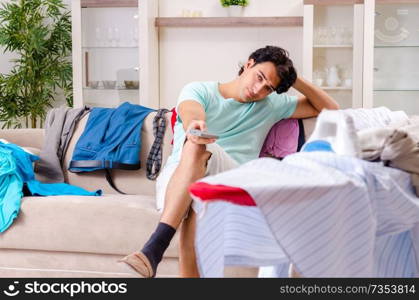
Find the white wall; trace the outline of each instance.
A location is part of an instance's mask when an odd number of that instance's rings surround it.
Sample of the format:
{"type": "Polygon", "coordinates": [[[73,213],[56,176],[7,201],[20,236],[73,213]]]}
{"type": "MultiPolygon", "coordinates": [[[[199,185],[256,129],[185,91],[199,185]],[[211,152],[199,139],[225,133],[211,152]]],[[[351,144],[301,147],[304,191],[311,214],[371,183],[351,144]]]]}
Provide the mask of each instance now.
{"type": "MultiPolygon", "coordinates": [[[[245,62],[252,51],[267,45],[274,45],[282,47],[289,51],[298,71],[302,72],[302,44],[303,34],[302,27],[283,27],[237,28],[233,27],[207,28],[166,27],[159,30],[160,45],[159,49],[160,61],[160,106],[168,108],[175,106],[178,95],[182,87],[190,81],[205,80],[224,82],[234,79],[239,69],[239,63],[245,62]]],[[[226,11],[220,4],[218,0],[209,1],[203,0],[159,0],[159,16],[164,17],[181,16],[184,10],[201,11],[203,17],[226,16],[226,11]]],[[[303,16],[303,0],[297,0],[281,1],[277,0],[250,0],[244,16],[303,16]]]]}
{"type": "Polygon", "coordinates": [[[9,61],[17,57],[15,54],[8,52],[4,52],[4,47],[0,47],[0,73],[5,74],[9,72],[10,72],[11,69],[13,65],[13,63],[9,61]]]}
{"type": "MultiPolygon", "coordinates": [[[[14,65],[9,61],[12,59],[16,57],[17,56],[9,52],[4,52],[5,48],[0,46],[0,73],[8,73],[12,67],[14,65]]],[[[0,5],[4,3],[6,3],[10,1],[8,0],[0,0],[0,5]]]]}

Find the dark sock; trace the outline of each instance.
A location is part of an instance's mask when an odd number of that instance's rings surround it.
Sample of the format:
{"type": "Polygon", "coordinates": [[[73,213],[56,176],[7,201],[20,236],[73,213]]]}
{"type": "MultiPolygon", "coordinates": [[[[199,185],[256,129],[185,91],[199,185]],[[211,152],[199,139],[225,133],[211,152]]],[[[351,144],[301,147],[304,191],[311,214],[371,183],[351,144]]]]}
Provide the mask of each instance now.
{"type": "Polygon", "coordinates": [[[164,223],[160,222],[157,227],[155,231],[145,245],[141,251],[149,260],[151,265],[153,269],[153,277],[156,273],[157,266],[162,259],[163,255],[165,251],[168,247],[176,231],[176,229],[169,225],[164,223]]]}

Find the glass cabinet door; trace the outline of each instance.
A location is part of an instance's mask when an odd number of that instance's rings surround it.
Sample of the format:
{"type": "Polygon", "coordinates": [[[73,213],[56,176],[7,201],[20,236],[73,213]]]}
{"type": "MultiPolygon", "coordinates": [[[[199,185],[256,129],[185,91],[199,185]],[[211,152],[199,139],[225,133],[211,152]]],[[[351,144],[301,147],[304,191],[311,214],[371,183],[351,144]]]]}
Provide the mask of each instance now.
{"type": "Polygon", "coordinates": [[[81,33],[82,75],[82,96],[84,105],[106,107],[117,107],[120,103],[128,101],[134,104],[139,104],[139,74],[138,25],[138,5],[136,1],[125,1],[126,8],[116,1],[105,1],[101,4],[97,1],[81,1],[81,33]]]}
{"type": "Polygon", "coordinates": [[[362,40],[362,20],[363,8],[359,1],[320,1],[306,0],[304,16],[305,22],[309,20],[309,24],[304,25],[308,27],[312,25],[312,29],[308,34],[306,30],[304,40],[308,47],[305,47],[305,53],[311,53],[311,62],[307,60],[304,62],[311,65],[305,69],[314,84],[320,87],[333,97],[339,104],[342,109],[362,106],[362,46],[360,45],[362,40]]]}
{"type": "Polygon", "coordinates": [[[403,1],[375,1],[374,38],[373,94],[373,107],[385,106],[392,110],[403,110],[409,114],[419,114],[419,71],[418,67],[419,61],[419,1],[416,3],[403,3],[403,1]]]}

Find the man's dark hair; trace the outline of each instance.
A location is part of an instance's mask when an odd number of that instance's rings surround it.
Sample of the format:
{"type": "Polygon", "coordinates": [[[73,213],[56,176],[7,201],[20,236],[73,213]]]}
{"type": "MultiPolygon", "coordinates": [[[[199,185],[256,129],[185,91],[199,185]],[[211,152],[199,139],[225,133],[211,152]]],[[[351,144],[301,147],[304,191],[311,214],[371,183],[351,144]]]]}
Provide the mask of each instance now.
{"type": "MultiPolygon", "coordinates": [[[[280,79],[280,85],[276,88],[276,92],[279,94],[286,92],[295,82],[297,78],[297,74],[292,61],[289,57],[288,51],[276,46],[266,46],[266,47],[258,49],[251,54],[248,59],[253,59],[255,63],[254,65],[265,62],[272,62],[276,67],[277,74],[280,79]]],[[[244,70],[243,65],[239,71],[238,75],[242,74],[244,70]]]]}

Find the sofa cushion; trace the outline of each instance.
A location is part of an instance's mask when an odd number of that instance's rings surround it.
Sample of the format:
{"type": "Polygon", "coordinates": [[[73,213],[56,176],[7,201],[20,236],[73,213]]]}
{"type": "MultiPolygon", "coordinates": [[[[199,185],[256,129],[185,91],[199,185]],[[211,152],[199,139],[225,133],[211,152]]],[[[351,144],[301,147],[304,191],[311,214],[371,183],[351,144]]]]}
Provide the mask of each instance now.
{"type": "MultiPolygon", "coordinates": [[[[37,197],[24,197],[22,201],[21,210],[18,217],[10,228],[0,235],[0,248],[76,252],[111,254],[125,255],[140,248],[147,240],[150,234],[155,228],[159,219],[159,214],[156,210],[154,197],[141,195],[108,195],[101,196],[59,196],[37,197]]],[[[177,235],[165,255],[167,257],[177,257],[177,235]]]]}
{"type": "MultiPolygon", "coordinates": [[[[152,112],[145,119],[141,132],[141,142],[142,142],[140,159],[142,166],[140,170],[112,170],[113,180],[118,189],[128,194],[151,195],[155,195],[155,182],[146,178],[146,161],[152,145],[154,141],[153,130],[153,119],[157,112],[152,112]]],[[[67,168],[71,160],[74,148],[83,131],[88,119],[89,113],[78,122],[74,133],[70,141],[69,146],[64,159],[63,169],[65,181],[69,183],[90,190],[102,189],[106,193],[116,194],[117,193],[109,184],[106,180],[104,171],[102,170],[92,172],[78,173],[69,172],[67,168]]],[[[173,136],[170,124],[171,113],[166,113],[166,128],[163,143],[163,156],[162,167],[170,154],[172,149],[171,141],[173,136]]]]}

